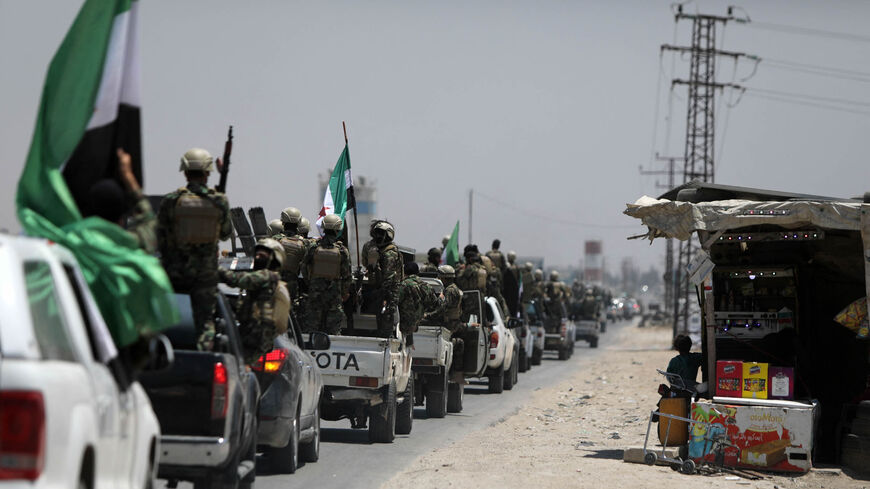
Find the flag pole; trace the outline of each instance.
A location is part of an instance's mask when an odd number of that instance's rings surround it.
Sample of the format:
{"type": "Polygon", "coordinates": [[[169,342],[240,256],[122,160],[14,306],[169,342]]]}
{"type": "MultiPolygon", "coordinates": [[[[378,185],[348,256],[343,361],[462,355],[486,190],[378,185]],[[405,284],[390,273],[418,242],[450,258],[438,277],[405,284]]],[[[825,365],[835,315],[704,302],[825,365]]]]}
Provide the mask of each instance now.
{"type": "MultiPolygon", "coordinates": [[[[355,196],[354,197],[354,210],[353,208],[355,230],[356,250],[357,263],[358,267],[361,267],[360,253],[358,223],[358,219],[357,215],[358,213],[355,196]]],[[[342,121],[343,132],[346,145],[348,147],[348,140],[345,121],[342,121]]]]}

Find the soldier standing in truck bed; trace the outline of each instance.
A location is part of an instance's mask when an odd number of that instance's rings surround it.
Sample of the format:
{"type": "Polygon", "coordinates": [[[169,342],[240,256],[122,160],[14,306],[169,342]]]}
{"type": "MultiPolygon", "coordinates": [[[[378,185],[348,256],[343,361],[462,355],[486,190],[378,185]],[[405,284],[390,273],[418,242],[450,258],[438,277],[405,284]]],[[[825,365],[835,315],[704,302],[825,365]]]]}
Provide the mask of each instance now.
{"type": "Polygon", "coordinates": [[[442,252],[441,249],[433,247],[428,250],[427,257],[427,261],[420,269],[421,272],[432,273],[437,273],[440,262],[442,252]]]}
{"type": "Polygon", "coordinates": [[[307,254],[308,246],[305,240],[298,232],[298,226],[302,218],[301,212],[297,208],[289,207],[281,212],[282,233],[276,239],[283,246],[286,258],[281,271],[283,279],[287,284],[291,297],[294,302],[299,300],[300,293],[299,274],[301,270],[301,266],[307,254]]]}
{"type": "Polygon", "coordinates": [[[304,303],[303,330],[308,331],[320,331],[330,334],[339,334],[344,313],[342,305],[349,296],[351,277],[350,259],[348,250],[338,239],[342,231],[343,224],[339,215],[331,214],[324,217],[323,223],[324,234],[316,246],[310,250],[305,259],[303,273],[308,290],[304,303]]]}
{"type": "Polygon", "coordinates": [[[395,323],[395,310],[398,304],[399,286],[404,278],[403,269],[403,261],[398,248],[394,243],[395,229],[387,220],[374,220],[370,227],[370,235],[372,239],[365,244],[362,251],[363,265],[366,269],[370,285],[376,292],[376,312],[378,335],[384,337],[392,336],[395,323]]]}
{"type": "Polygon", "coordinates": [[[229,217],[229,205],[225,195],[207,187],[208,174],[213,168],[213,159],[205,149],[193,148],[182,155],[180,170],[184,172],[188,185],[166,195],[161,203],[158,215],[158,246],[162,263],[176,292],[189,294],[196,331],[198,347],[203,350],[211,350],[213,346],[216,299],[218,276],[218,242],[229,238],[231,234],[231,225],[229,217]]]}

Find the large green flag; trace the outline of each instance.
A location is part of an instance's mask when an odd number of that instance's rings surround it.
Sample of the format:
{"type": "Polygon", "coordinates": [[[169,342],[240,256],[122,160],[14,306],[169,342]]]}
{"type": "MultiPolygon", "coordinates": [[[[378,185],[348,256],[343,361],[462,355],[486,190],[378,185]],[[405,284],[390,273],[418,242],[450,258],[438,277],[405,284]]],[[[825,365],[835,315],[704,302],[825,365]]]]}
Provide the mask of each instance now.
{"type": "Polygon", "coordinates": [[[447,244],[442,253],[442,262],[449,265],[454,266],[459,262],[459,250],[458,246],[459,224],[458,219],[447,244]]]}
{"type": "Polygon", "coordinates": [[[322,222],[326,215],[335,214],[340,216],[344,224],[345,217],[348,210],[355,209],[355,201],[348,145],[346,144],[334,168],[325,191],[323,203],[322,207],[318,214],[318,218],[315,223],[322,237],[323,233],[322,222]]]}
{"type": "Polygon", "coordinates": [[[122,347],[134,342],[140,334],[159,331],[178,320],[170,283],[158,260],[138,248],[136,239],[121,227],[97,217],[81,218],[90,185],[114,172],[117,166],[115,147],[123,147],[134,155],[134,166],[139,174],[138,53],[136,47],[136,24],[138,0],[87,0],[83,6],[51,62],[46,78],[29,154],[19,181],[16,202],[19,220],[27,234],[49,239],[67,247],[76,257],[117,346],[122,347]]]}

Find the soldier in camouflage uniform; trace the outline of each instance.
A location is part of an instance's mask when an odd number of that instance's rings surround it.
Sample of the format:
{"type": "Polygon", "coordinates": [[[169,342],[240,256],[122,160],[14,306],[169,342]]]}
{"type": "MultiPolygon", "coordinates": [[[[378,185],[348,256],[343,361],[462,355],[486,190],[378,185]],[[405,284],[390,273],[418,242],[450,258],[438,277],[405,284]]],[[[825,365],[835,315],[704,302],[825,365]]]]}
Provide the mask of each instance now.
{"type": "Polygon", "coordinates": [[[376,220],[371,223],[370,232],[371,240],[364,245],[362,252],[363,266],[366,268],[370,286],[377,291],[377,298],[376,303],[380,305],[376,310],[378,334],[383,337],[392,336],[395,323],[394,311],[398,304],[399,286],[403,279],[403,261],[397,246],[393,242],[395,234],[394,226],[385,220],[376,220]]]}
{"type": "Polygon", "coordinates": [[[274,219],[269,222],[268,226],[269,232],[269,237],[278,240],[283,234],[283,225],[280,219],[274,219]]]}
{"type": "Polygon", "coordinates": [[[398,306],[401,329],[406,338],[406,345],[413,345],[413,334],[426,313],[433,313],[440,307],[441,296],[437,295],[418,275],[419,269],[417,263],[411,262],[404,265],[405,278],[400,285],[399,290],[398,306]]]}
{"type": "Polygon", "coordinates": [[[342,231],[343,223],[339,215],[331,214],[324,217],[323,222],[324,235],[306,256],[303,265],[303,274],[308,290],[304,302],[303,319],[303,330],[308,331],[321,331],[330,334],[340,334],[341,322],[344,315],[342,304],[348,299],[351,281],[351,270],[349,253],[347,249],[338,239],[342,231]]]}
{"type": "Polygon", "coordinates": [[[282,278],[287,284],[292,300],[298,303],[300,296],[300,288],[299,275],[309,247],[307,241],[297,231],[302,218],[301,212],[297,208],[289,207],[281,212],[282,233],[275,237],[284,248],[285,258],[282,270],[282,278]]]}
{"type": "Polygon", "coordinates": [[[246,364],[251,365],[262,355],[272,350],[275,337],[287,331],[291,304],[290,296],[285,282],[281,280],[280,273],[284,260],[284,250],[281,244],[270,238],[260,239],[255,248],[254,271],[233,271],[219,270],[220,280],[230,286],[245,290],[246,294],[237,311],[237,317],[240,324],[239,328],[246,364]]]}
{"type": "Polygon", "coordinates": [[[194,322],[198,336],[199,349],[212,350],[214,335],[214,317],[218,277],[218,242],[229,238],[231,234],[231,225],[229,217],[229,205],[225,195],[207,187],[208,174],[213,168],[213,159],[205,149],[193,148],[182,156],[180,170],[184,172],[188,185],[166,195],[162,201],[158,214],[158,245],[162,263],[176,292],[190,294],[194,322]]]}
{"type": "Polygon", "coordinates": [[[485,254],[492,260],[494,265],[498,268],[499,271],[503,273],[507,265],[505,259],[504,255],[500,252],[500,239],[495,239],[492,243],[492,249],[485,254]]]}
{"type": "Polygon", "coordinates": [[[533,273],[532,299],[535,299],[541,301],[544,299],[545,291],[545,283],[543,280],[543,271],[540,269],[535,269],[533,273]]]}
{"type": "Polygon", "coordinates": [[[427,262],[420,268],[420,272],[437,273],[441,257],[441,250],[438,248],[431,248],[428,252],[427,257],[427,262]]]}
{"type": "Polygon", "coordinates": [[[522,268],[521,277],[523,292],[522,290],[521,301],[523,305],[523,309],[525,310],[530,302],[533,298],[534,290],[534,265],[530,262],[526,262],[522,268]]]}
{"type": "Polygon", "coordinates": [[[453,363],[451,367],[451,371],[463,371],[463,363],[464,343],[462,338],[463,324],[460,320],[462,313],[462,292],[455,282],[456,273],[453,267],[449,265],[441,265],[438,270],[438,276],[444,285],[443,297],[437,310],[431,314],[432,322],[439,324],[451,331],[451,341],[453,345],[453,363]]]}
{"type": "Polygon", "coordinates": [[[490,257],[486,255],[482,255],[480,258],[487,272],[486,296],[495,297],[501,306],[503,312],[507,315],[509,310],[502,294],[503,282],[501,272],[490,257]]]}
{"type": "MultiPolygon", "coordinates": [[[[464,266],[456,278],[456,285],[463,291],[477,290],[480,294],[481,299],[485,298],[488,278],[486,269],[481,260],[481,256],[477,246],[473,244],[469,244],[464,248],[463,252],[466,262],[464,266]]],[[[463,299],[462,316],[461,318],[462,322],[467,322],[471,313],[478,314],[479,311],[472,294],[464,294],[463,299]]]]}

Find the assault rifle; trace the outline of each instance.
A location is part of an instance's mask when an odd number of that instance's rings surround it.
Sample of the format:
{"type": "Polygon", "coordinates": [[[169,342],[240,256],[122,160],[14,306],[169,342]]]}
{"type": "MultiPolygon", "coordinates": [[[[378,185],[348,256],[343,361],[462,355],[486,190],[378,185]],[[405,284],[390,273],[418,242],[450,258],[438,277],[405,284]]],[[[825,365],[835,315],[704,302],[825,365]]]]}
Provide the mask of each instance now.
{"type": "Polygon", "coordinates": [[[222,193],[226,192],[227,179],[230,163],[232,149],[233,133],[233,126],[230,125],[222,159],[222,164],[220,170],[220,179],[218,184],[215,188],[215,190],[222,193]]]}

